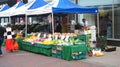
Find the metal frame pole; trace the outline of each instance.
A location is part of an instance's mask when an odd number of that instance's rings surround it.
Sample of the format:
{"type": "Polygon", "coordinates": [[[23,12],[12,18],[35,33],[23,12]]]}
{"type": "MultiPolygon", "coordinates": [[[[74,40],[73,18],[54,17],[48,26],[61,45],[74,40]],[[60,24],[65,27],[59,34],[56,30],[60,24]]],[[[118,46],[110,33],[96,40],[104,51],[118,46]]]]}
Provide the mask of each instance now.
{"type": "Polygon", "coordinates": [[[25,26],[25,37],[27,37],[27,15],[25,15],[25,23],[26,21],[25,26]]]}
{"type": "Polygon", "coordinates": [[[9,23],[11,23],[11,17],[9,15],[9,23]]]}
{"type": "Polygon", "coordinates": [[[99,13],[97,13],[97,26],[98,38],[100,36],[99,33],[99,13]]]}
{"type": "Polygon", "coordinates": [[[54,20],[53,11],[52,13],[52,28],[53,40],[54,38],[54,20]]]}
{"type": "Polygon", "coordinates": [[[112,38],[114,38],[114,0],[113,0],[112,5],[112,38]]]}

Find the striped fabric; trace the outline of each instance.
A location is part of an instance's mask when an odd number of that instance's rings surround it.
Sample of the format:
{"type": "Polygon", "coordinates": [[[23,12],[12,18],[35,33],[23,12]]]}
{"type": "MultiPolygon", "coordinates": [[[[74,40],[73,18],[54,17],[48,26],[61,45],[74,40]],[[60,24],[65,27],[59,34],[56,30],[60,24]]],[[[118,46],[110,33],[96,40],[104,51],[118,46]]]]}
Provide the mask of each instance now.
{"type": "Polygon", "coordinates": [[[14,33],[12,29],[13,28],[8,27],[8,29],[7,27],[4,34],[5,38],[6,39],[10,39],[14,38],[14,33]]]}

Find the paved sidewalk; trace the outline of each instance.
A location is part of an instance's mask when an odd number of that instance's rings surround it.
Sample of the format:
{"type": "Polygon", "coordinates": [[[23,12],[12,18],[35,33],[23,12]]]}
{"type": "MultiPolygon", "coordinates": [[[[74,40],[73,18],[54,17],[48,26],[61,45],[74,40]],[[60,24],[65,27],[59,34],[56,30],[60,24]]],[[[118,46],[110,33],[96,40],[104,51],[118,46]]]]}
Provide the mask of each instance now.
{"type": "MultiPolygon", "coordinates": [[[[6,52],[4,46],[3,49],[3,53],[4,53],[3,57],[0,57],[0,67],[109,67],[107,66],[111,67],[109,66],[116,67],[113,65],[109,65],[111,64],[107,62],[109,61],[111,62],[109,58],[107,57],[113,53],[108,53],[110,54],[103,56],[105,57],[98,57],[100,58],[96,57],[90,57],[86,59],[80,60],[74,61],[76,60],[72,61],[68,61],[60,59],[55,58],[42,55],[29,52],[25,51],[22,51],[20,50],[12,53],[6,52]],[[104,60],[106,59],[107,61],[104,60]],[[108,63],[103,63],[106,62],[108,63]]],[[[118,61],[115,62],[115,63],[120,61],[120,60],[118,61]]],[[[114,58],[113,56],[110,58],[114,58]]],[[[116,59],[113,61],[112,61],[113,63],[116,59]]],[[[119,67],[120,67],[120,66],[116,66],[119,67]]]]}
{"type": "Polygon", "coordinates": [[[116,51],[108,52],[104,52],[105,54],[105,56],[99,57],[94,57],[96,56],[90,57],[86,58],[88,59],[82,60],[84,62],[97,64],[102,65],[106,67],[120,67],[120,47],[117,47],[116,51]]]}

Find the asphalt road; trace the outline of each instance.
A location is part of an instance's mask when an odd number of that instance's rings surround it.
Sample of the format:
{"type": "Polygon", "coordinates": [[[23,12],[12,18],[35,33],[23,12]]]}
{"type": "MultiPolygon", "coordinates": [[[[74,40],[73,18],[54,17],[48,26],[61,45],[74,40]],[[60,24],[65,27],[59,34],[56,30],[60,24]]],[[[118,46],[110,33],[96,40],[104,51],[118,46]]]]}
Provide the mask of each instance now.
{"type": "Polygon", "coordinates": [[[120,49],[116,49],[118,50],[114,52],[105,53],[105,56],[99,57],[88,57],[85,59],[80,60],[68,61],[65,60],[52,57],[44,56],[46,55],[37,54],[25,51],[23,51],[19,50],[12,53],[8,52],[6,52],[4,47],[2,48],[3,52],[3,56],[1,57],[0,58],[0,67],[120,67],[120,52],[119,54],[120,50],[120,49]]]}

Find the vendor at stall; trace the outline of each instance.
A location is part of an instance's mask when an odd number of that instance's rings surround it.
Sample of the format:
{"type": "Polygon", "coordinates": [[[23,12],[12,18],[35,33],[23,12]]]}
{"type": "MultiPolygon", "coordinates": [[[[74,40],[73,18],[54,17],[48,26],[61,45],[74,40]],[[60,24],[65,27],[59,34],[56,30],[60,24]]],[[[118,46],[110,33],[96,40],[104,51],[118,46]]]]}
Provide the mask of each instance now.
{"type": "Polygon", "coordinates": [[[84,18],[83,17],[82,22],[81,24],[83,29],[87,29],[88,25],[88,21],[84,18]]]}
{"type": "Polygon", "coordinates": [[[58,21],[56,21],[56,28],[55,32],[63,33],[62,32],[62,26],[60,22],[58,21]]]}
{"type": "Polygon", "coordinates": [[[88,21],[84,18],[83,17],[81,25],[84,26],[88,26],[88,21]]]}

